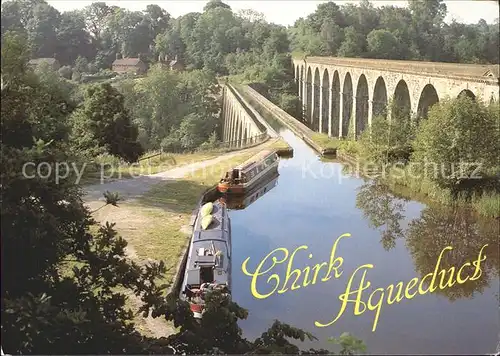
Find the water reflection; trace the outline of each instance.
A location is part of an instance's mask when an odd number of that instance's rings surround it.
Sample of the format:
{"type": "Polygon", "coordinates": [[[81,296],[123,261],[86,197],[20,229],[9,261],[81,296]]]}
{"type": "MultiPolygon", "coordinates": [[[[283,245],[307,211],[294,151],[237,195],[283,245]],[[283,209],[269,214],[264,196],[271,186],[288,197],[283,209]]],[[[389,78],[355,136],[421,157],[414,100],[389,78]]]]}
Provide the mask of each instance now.
{"type": "MultiPolygon", "coordinates": [[[[359,189],[356,200],[356,207],[360,209],[372,228],[379,229],[381,236],[381,244],[387,251],[395,247],[397,239],[402,239],[406,237],[405,242],[414,262],[416,270],[422,278],[429,273],[433,272],[442,250],[450,245],[453,249],[444,253],[440,263],[439,270],[448,270],[444,283],[453,274],[455,280],[458,269],[465,264],[476,260],[481,249],[484,245],[488,245],[483,252],[487,259],[480,264],[482,273],[481,277],[475,280],[469,280],[462,284],[456,283],[448,288],[436,289],[435,293],[444,295],[451,301],[462,298],[474,297],[474,293],[481,293],[490,286],[491,282],[499,273],[499,224],[492,220],[480,219],[468,210],[456,208],[452,209],[442,206],[427,206],[421,212],[419,217],[411,220],[405,230],[400,224],[405,218],[405,204],[409,199],[400,198],[391,193],[388,187],[375,180],[364,183],[359,189]]],[[[474,275],[475,266],[466,266],[462,272],[464,277],[474,275]]]]}
{"type": "MultiPolygon", "coordinates": [[[[443,294],[451,301],[462,298],[469,298],[489,287],[493,279],[498,276],[499,268],[499,255],[498,246],[499,226],[495,221],[478,219],[470,211],[457,209],[451,210],[444,207],[427,207],[422,211],[421,216],[410,223],[407,234],[406,244],[413,258],[416,269],[422,276],[433,271],[442,249],[450,245],[453,249],[445,253],[441,262],[442,268],[448,270],[453,267],[457,270],[467,262],[477,260],[479,252],[484,245],[488,244],[484,251],[486,258],[480,265],[482,273],[479,279],[473,281],[469,280],[463,284],[455,284],[452,288],[437,289],[436,293],[443,294]]],[[[470,266],[462,271],[464,276],[473,275],[475,267],[470,266]]]]}
{"type": "MultiPolygon", "coordinates": [[[[279,183],[241,210],[232,210],[230,214],[233,240],[233,299],[249,311],[249,318],[239,323],[248,338],[256,338],[277,319],[313,333],[320,340],[301,344],[305,348],[332,348],[327,338],[346,331],[364,340],[371,354],[478,354],[494,352],[498,342],[498,279],[498,253],[494,250],[497,245],[498,222],[479,220],[463,211],[453,211],[431,207],[415,201],[402,199],[377,183],[365,181],[357,176],[355,166],[331,161],[320,161],[316,153],[292,133],[281,129],[280,134],[294,148],[294,158],[280,161],[279,183]],[[484,243],[489,243],[485,268],[480,279],[440,291],[417,296],[411,300],[385,306],[376,332],[372,333],[373,313],[355,315],[352,309],[331,327],[320,328],[314,327],[314,320],[328,321],[338,313],[341,305],[339,297],[345,290],[349,277],[356,268],[367,263],[375,266],[370,272],[369,278],[373,288],[386,286],[402,281],[407,284],[414,277],[421,278],[432,270],[442,249],[448,243],[454,248],[441,264],[460,266],[469,259],[476,257],[484,243]],[[340,246],[338,253],[345,259],[341,278],[272,296],[266,299],[257,299],[251,294],[249,279],[241,270],[242,262],[249,257],[253,267],[274,249],[284,247],[291,251],[304,244],[314,258],[308,258],[307,254],[297,254],[293,264],[294,268],[302,269],[306,266],[328,260],[334,238],[345,232],[352,233],[352,238],[340,246]]],[[[276,273],[284,280],[287,266],[283,263],[268,274],[276,273]]],[[[267,277],[263,276],[257,286],[258,290],[265,290],[267,277]]]]}
{"type": "Polygon", "coordinates": [[[227,206],[232,210],[241,210],[246,208],[271,190],[276,186],[278,181],[279,175],[278,171],[272,173],[273,174],[263,178],[262,182],[249,192],[243,195],[228,195],[226,199],[227,206]]]}
{"type": "Polygon", "coordinates": [[[398,198],[391,193],[387,186],[377,181],[372,181],[366,183],[359,188],[356,199],[356,207],[362,211],[364,216],[368,221],[370,226],[379,230],[381,234],[381,243],[385,250],[389,250],[395,247],[397,239],[404,237],[404,232],[399,221],[404,220],[405,204],[409,199],[398,198]]]}

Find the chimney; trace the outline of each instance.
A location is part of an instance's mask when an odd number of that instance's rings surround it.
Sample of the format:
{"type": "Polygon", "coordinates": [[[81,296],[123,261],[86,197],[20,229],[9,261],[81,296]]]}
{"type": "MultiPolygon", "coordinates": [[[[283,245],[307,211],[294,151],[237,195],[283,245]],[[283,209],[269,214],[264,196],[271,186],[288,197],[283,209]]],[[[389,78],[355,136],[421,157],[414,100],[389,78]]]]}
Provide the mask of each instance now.
{"type": "Polygon", "coordinates": [[[116,55],[116,59],[122,59],[122,54],[119,52],[117,52],[116,55]]]}

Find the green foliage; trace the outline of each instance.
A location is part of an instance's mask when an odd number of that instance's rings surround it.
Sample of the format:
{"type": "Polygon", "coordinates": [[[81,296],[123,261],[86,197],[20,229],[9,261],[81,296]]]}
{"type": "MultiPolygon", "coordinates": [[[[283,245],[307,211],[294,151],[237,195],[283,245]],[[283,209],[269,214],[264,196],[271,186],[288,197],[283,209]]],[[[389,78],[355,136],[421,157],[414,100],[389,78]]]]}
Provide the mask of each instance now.
{"type": "MultiPolygon", "coordinates": [[[[62,163],[78,163],[82,152],[98,159],[111,154],[133,162],[143,150],[137,143],[138,133],[125,107],[130,108],[146,139],[149,133],[157,146],[168,136],[177,139],[182,149],[216,144],[217,118],[220,108],[217,102],[218,89],[214,73],[202,69],[189,73],[155,72],[139,80],[127,80],[119,84],[126,97],[109,84],[79,86],[85,92],[83,96],[69,83],[48,68],[40,67],[34,72],[25,67],[28,59],[27,43],[31,46],[32,55],[52,57],[55,52],[65,66],[76,61],[78,69],[71,74],[75,79],[90,66],[83,58],[94,58],[93,65],[106,66],[117,51],[128,53],[139,52],[148,47],[158,34],[169,30],[168,14],[151,4],[141,13],[127,12],[98,2],[74,13],[60,14],[44,1],[15,1],[2,3],[2,77],[7,85],[2,89],[1,130],[10,134],[2,136],[1,209],[2,269],[2,349],[10,354],[70,354],[76,352],[84,354],[188,354],[298,352],[295,341],[313,337],[306,332],[278,322],[253,342],[243,338],[237,321],[247,317],[247,311],[218,294],[209,295],[206,312],[200,324],[194,319],[187,304],[179,301],[176,295],[165,296],[166,285],[158,284],[166,270],[163,262],[139,265],[125,257],[126,242],[118,236],[112,224],[98,225],[82,201],[83,193],[75,183],[74,173],[61,180],[53,174],[45,176],[35,173],[37,164],[43,163],[53,171],[62,163]],[[132,294],[143,302],[140,313],[173,321],[180,331],[166,338],[147,338],[135,331],[132,312],[126,307],[126,294],[132,294]],[[7,28],[14,28],[25,35],[7,33],[7,28]],[[72,99],[82,105],[73,111],[72,99]],[[25,170],[25,163],[34,163],[25,170]]],[[[219,70],[225,63],[221,58],[235,49],[236,43],[243,48],[246,37],[238,31],[239,21],[224,4],[208,10],[204,20],[195,25],[197,15],[187,15],[181,21],[179,32],[184,40],[190,36],[190,25],[197,27],[196,38],[185,46],[195,67],[201,65],[219,70]],[[204,53],[205,48],[195,48],[211,34],[214,50],[204,53]],[[234,21],[235,26],[216,26],[219,18],[234,21]],[[226,35],[235,41],[227,48],[224,40],[226,35]],[[216,32],[203,32],[213,28],[216,32]]],[[[269,25],[269,37],[266,31],[268,24],[263,24],[263,35],[251,35],[248,43],[259,44],[268,58],[274,58],[279,73],[288,58],[273,56],[286,47],[282,30],[269,25]]],[[[285,71],[265,81],[276,93],[291,73],[285,71]]],[[[112,192],[105,192],[105,204],[119,209],[120,196],[112,192]]],[[[311,350],[307,353],[325,353],[325,350],[311,350]]]]}
{"type": "Polygon", "coordinates": [[[411,161],[423,163],[424,174],[442,187],[452,187],[464,179],[471,177],[474,172],[476,176],[484,176],[488,169],[498,168],[498,154],[500,147],[500,137],[497,111],[494,107],[488,108],[480,101],[476,101],[466,96],[461,96],[455,99],[442,101],[430,109],[428,119],[422,122],[417,132],[416,138],[413,143],[414,153],[411,161]],[[436,166],[439,170],[437,175],[436,166]]]}
{"type": "Polygon", "coordinates": [[[59,75],[64,78],[67,79],[71,79],[73,72],[72,68],[69,66],[62,66],[58,71],[59,75]]]}
{"type": "Polygon", "coordinates": [[[76,90],[76,84],[64,78],[57,72],[53,70],[51,66],[47,63],[42,63],[36,67],[34,71],[38,78],[38,82],[44,87],[46,88],[47,92],[62,98],[68,103],[72,105],[68,108],[70,111],[74,109],[76,103],[72,102],[71,94],[76,90]]]}
{"type": "Polygon", "coordinates": [[[332,2],[319,4],[316,11],[305,18],[299,18],[289,30],[292,51],[317,56],[332,56],[441,61],[450,62],[485,63],[499,63],[499,53],[495,49],[499,48],[498,23],[487,24],[483,19],[476,24],[464,24],[453,21],[449,24],[445,23],[446,5],[440,0],[425,1],[418,0],[410,2],[410,6],[404,8],[392,6],[374,7],[366,0],[357,5],[349,4],[339,6],[332,2]]]}
{"type": "Polygon", "coordinates": [[[391,32],[387,30],[383,29],[377,29],[370,32],[367,37],[367,47],[373,58],[397,59],[400,58],[399,49],[398,51],[399,42],[396,36],[391,32]]]}
{"type": "Polygon", "coordinates": [[[339,354],[342,355],[353,355],[359,352],[366,352],[366,347],[362,340],[358,339],[346,332],[343,332],[339,338],[331,338],[329,339],[332,343],[340,345],[342,349],[339,354]]]}
{"type": "Polygon", "coordinates": [[[409,160],[411,152],[411,141],[412,133],[409,125],[405,125],[396,119],[390,121],[383,117],[377,117],[372,120],[371,127],[363,132],[359,140],[359,153],[361,158],[367,161],[377,163],[385,163],[409,160]]]}
{"type": "Polygon", "coordinates": [[[72,141],[77,151],[86,153],[93,158],[100,153],[107,152],[122,158],[128,162],[135,162],[143,152],[141,145],[137,142],[138,132],[136,126],[132,124],[128,112],[125,108],[123,95],[109,84],[103,84],[92,86],[87,89],[84,105],[73,112],[71,122],[73,127],[72,134],[72,141]]]}
{"type": "Polygon", "coordinates": [[[136,81],[124,81],[119,84],[119,89],[126,98],[125,104],[139,128],[139,139],[142,145],[149,150],[159,149],[161,147],[169,151],[193,150],[206,141],[211,133],[217,130],[219,121],[220,103],[216,100],[220,92],[220,88],[216,80],[214,73],[206,70],[196,70],[189,72],[182,72],[168,71],[154,66],[148,73],[146,77],[136,81]]]}
{"type": "Polygon", "coordinates": [[[88,72],[88,68],[89,64],[87,59],[83,57],[79,56],[78,57],[75,61],[74,65],[74,69],[80,73],[84,73],[88,72]]]}
{"type": "Polygon", "coordinates": [[[26,37],[16,32],[9,31],[2,35],[1,58],[1,68],[2,82],[7,86],[13,81],[22,77],[26,70],[26,66],[29,59],[29,54],[26,37]]]}

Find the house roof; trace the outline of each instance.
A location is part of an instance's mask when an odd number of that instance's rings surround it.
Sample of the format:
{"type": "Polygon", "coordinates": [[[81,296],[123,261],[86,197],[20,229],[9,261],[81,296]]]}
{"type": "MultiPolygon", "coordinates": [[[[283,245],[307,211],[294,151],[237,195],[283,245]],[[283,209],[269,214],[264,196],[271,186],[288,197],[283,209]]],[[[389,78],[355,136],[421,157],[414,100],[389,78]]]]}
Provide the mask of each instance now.
{"type": "Polygon", "coordinates": [[[32,59],[27,63],[31,64],[35,64],[37,65],[44,62],[51,64],[54,64],[58,62],[55,58],[35,58],[37,59],[32,59]]]}
{"type": "Polygon", "coordinates": [[[113,65],[120,65],[133,66],[137,65],[141,62],[142,62],[140,58],[125,58],[121,59],[116,59],[113,63],[113,65]]]}

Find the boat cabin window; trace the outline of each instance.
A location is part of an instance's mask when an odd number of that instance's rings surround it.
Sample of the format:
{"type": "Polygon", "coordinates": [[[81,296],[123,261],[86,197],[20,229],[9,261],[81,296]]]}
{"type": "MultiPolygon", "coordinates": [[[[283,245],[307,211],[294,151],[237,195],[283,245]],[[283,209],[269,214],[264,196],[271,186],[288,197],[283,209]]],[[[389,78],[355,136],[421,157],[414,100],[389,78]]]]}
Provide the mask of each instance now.
{"type": "Polygon", "coordinates": [[[200,284],[207,283],[212,283],[214,280],[213,267],[200,267],[200,284]]]}

